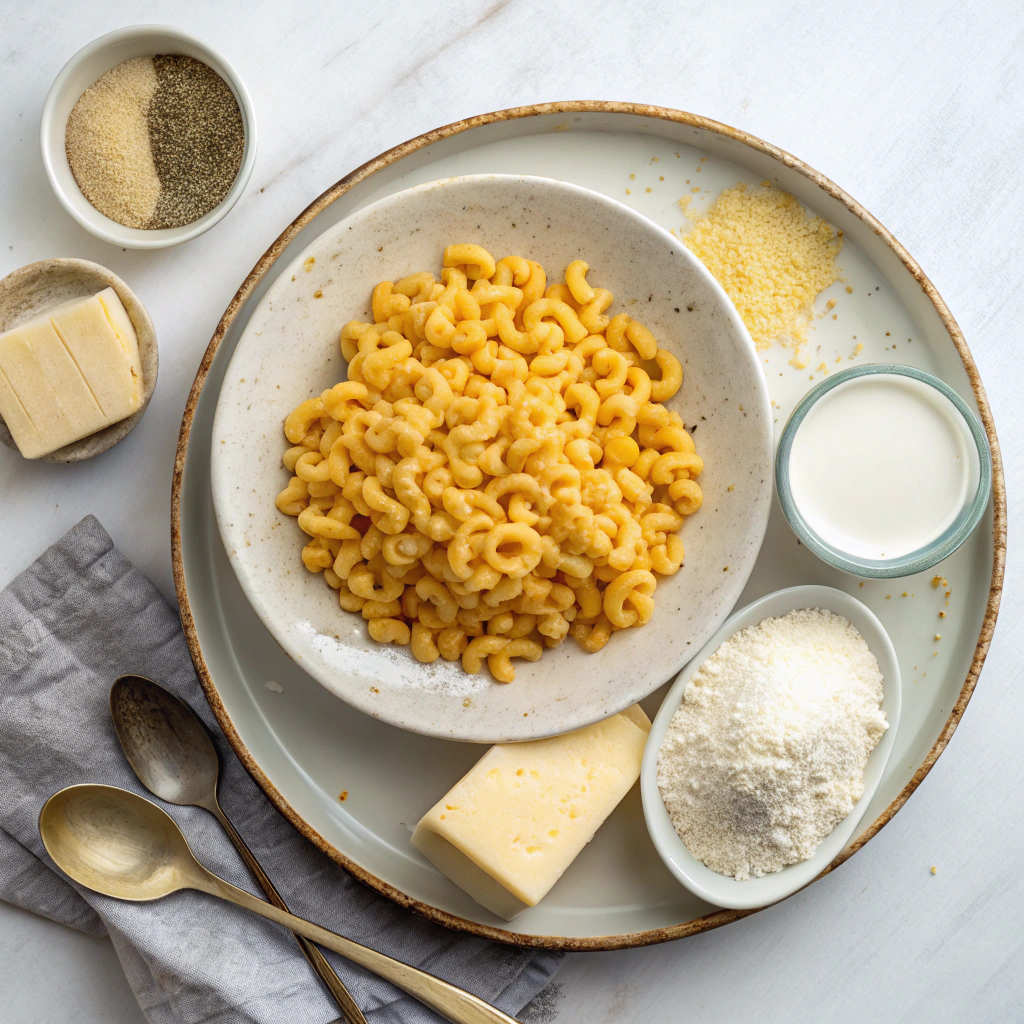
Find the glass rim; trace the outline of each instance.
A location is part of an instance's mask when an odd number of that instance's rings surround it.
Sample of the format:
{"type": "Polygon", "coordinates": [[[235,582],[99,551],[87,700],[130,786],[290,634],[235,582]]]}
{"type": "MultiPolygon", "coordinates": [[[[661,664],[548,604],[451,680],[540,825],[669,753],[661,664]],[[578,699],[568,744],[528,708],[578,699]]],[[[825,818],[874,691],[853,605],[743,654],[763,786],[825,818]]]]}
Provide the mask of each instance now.
{"type": "Polygon", "coordinates": [[[978,526],[988,505],[992,486],[992,457],[987,437],[977,416],[958,393],[942,380],[924,371],[902,364],[872,363],[846,369],[828,377],[809,391],[795,407],[782,433],[775,461],[776,487],[784,515],[800,541],[822,560],[834,567],[863,578],[880,579],[908,576],[931,568],[957,550],[978,526]],[[872,559],[862,558],[828,544],[810,526],[801,514],[793,496],[789,478],[789,462],[796,433],[815,404],[833,389],[849,381],[871,375],[893,375],[911,378],[932,387],[946,398],[961,415],[974,441],[979,459],[979,480],[973,499],[941,535],[919,549],[891,559],[872,559]]]}

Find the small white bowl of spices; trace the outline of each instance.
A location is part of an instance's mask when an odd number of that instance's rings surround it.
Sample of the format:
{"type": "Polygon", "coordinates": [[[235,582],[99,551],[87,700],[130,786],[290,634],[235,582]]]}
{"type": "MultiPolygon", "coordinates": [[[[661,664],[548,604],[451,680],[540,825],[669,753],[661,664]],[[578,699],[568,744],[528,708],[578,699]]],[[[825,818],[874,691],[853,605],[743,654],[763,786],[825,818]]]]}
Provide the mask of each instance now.
{"type": "Polygon", "coordinates": [[[877,788],[895,741],[901,709],[901,678],[895,650],[882,624],[866,606],[845,592],[823,586],[799,586],[769,594],[732,615],[673,683],[651,728],[641,768],[641,791],[646,822],[657,851],[678,881],[708,903],[738,910],[775,904],[811,882],[832,864],[852,839],[877,788]]]}
{"type": "Polygon", "coordinates": [[[249,95],[234,69],[221,55],[191,34],[166,26],[131,26],[103,35],[77,52],[57,76],[44,102],[40,132],[43,161],[51,186],[64,207],[88,231],[107,242],[127,248],[154,249],[176,245],[197,237],[222,219],[240,197],[251,175],[256,153],[256,128],[249,95]]]}

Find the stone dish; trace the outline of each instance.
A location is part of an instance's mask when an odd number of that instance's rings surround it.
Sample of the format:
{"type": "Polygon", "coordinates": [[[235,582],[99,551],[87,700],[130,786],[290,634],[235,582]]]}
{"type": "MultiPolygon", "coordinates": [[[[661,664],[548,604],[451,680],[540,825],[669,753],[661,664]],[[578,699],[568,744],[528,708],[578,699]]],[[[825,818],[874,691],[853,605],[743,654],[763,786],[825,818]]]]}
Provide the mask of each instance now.
{"type": "MultiPolygon", "coordinates": [[[[18,269],[0,281],[0,334],[5,332],[59,304],[77,298],[92,295],[108,287],[112,287],[121,300],[136,330],[143,373],[143,394],[141,407],[129,417],[41,457],[40,462],[71,463],[91,458],[108,450],[129,434],[144,414],[156,385],[158,370],[158,349],[155,331],[147,310],[131,289],[117,276],[100,265],[80,259],[60,258],[41,261],[18,269]]],[[[16,451],[17,447],[4,421],[0,417],[0,441],[16,451]]]]}
{"type": "Polygon", "coordinates": [[[219,531],[234,570],[256,613],[288,654],[328,690],[357,708],[401,728],[437,737],[480,742],[524,740],[561,733],[604,718],[641,699],[673,675],[720,625],[747,582],[763,538],[771,504],[772,418],[764,375],[752,342],[729,299],[701,263],[670,234],[619,202],[566,182],[516,175],[473,175],[427,183],[380,200],[319,236],[286,267],[253,313],[228,368],[213,427],[211,480],[219,531]],[[687,557],[683,570],[658,584],[655,615],[646,627],[617,634],[601,652],[591,655],[569,640],[534,664],[517,663],[515,683],[500,686],[486,673],[467,675],[459,663],[418,664],[407,649],[379,645],[369,638],[362,618],[339,610],[335,592],[305,570],[299,556],[303,536],[294,521],[278,512],[273,499],[289,478],[281,466],[284,418],[294,406],[345,378],[337,337],[345,321],[368,318],[373,285],[427,268],[439,273],[444,246],[455,241],[475,241],[497,254],[519,253],[541,262],[555,282],[571,260],[582,256],[591,264],[590,280],[616,294],[611,312],[630,311],[684,364],[685,383],[669,404],[697,429],[695,440],[705,464],[703,508],[683,526],[687,557]]]}
{"type": "Polygon", "coordinates": [[[822,586],[795,586],[765,596],[733,614],[673,682],[653,722],[644,753],[640,782],[645,818],[655,848],[674,877],[700,899],[717,906],[739,910],[757,909],[782,900],[822,874],[852,839],[882,777],[896,738],[901,710],[901,676],[896,651],[882,623],[862,602],[842,591],[822,586]],[[889,726],[868,758],[864,776],[864,792],[851,811],[819,845],[811,857],[776,872],[742,881],[717,873],[693,856],[675,831],[657,784],[657,765],[660,748],[672,718],[681,703],[687,683],[700,666],[733,634],[766,618],[782,616],[795,609],[822,608],[846,617],[860,632],[878,661],[884,680],[882,708],[889,726]]]}

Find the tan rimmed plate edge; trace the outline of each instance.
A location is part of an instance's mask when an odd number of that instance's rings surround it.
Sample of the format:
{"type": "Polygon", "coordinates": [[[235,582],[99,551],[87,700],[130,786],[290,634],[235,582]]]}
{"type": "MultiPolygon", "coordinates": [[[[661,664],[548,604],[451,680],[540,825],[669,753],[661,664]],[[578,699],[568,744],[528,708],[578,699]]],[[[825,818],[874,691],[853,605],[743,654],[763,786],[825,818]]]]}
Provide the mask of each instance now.
{"type": "Polygon", "coordinates": [[[934,745],[907,785],[858,838],[817,877],[828,874],[860,849],[888,823],[924,779],[948,743],[970,701],[993,636],[1003,584],[1006,548],[1006,496],[1001,455],[990,406],[971,352],[947,305],[912,256],[878,220],[832,181],[791,154],[739,129],[687,112],[643,104],[599,101],[567,101],[511,108],[472,117],[433,130],[394,147],[352,171],[314,200],[271,244],[236,293],[217,326],[198,369],[184,412],[176,454],[172,486],[171,529],[173,570],[183,629],[200,682],[219,724],[245,768],[278,809],[298,831],[357,878],[406,908],[447,927],[517,946],[574,951],[597,951],[637,947],[681,938],[728,924],[758,911],[724,910],[673,926],[619,935],[576,937],[525,935],[470,921],[411,898],[345,856],[301,818],[259,766],[245,746],[221,700],[202,652],[186,589],[181,547],[180,508],[182,478],[193,419],[212,361],[227,330],[249,296],[298,233],[344,193],[379,170],[435,142],[487,124],[548,114],[621,113],[670,121],[708,131],[739,142],[795,170],[845,206],[888,245],[917,282],[934,307],[955,346],[969,380],[991,448],[993,468],[993,566],[985,614],[971,663],[962,689],[934,745]]]}

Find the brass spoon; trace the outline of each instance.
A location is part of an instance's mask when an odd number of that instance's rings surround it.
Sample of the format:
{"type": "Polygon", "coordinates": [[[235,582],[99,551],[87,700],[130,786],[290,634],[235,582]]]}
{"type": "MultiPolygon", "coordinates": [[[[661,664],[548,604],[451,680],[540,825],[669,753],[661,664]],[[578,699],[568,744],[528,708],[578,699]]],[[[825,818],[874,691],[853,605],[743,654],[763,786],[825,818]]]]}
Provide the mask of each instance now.
{"type": "MultiPolygon", "coordinates": [[[[289,909],[220,806],[217,796],[219,765],[217,752],[205,728],[187,704],[153,681],[141,676],[127,675],[116,679],[110,693],[111,716],[122,750],[138,778],[149,791],[170,804],[202,807],[217,818],[270,901],[282,911],[289,909]]],[[[333,995],[350,1024],[368,1024],[351,994],[320,951],[308,939],[295,935],[299,946],[315,971],[333,995]]]]}
{"type": "Polygon", "coordinates": [[[239,905],[336,952],[394,984],[456,1024],[517,1024],[513,1019],[477,997],[449,983],[275,907],[216,876],[198,862],[174,820],[153,803],[127,790],[101,785],[79,785],[66,788],[51,796],[40,813],[39,826],[43,844],[56,865],[77,883],[108,896],[131,901],[151,901],[183,889],[195,889],[239,905]]]}

